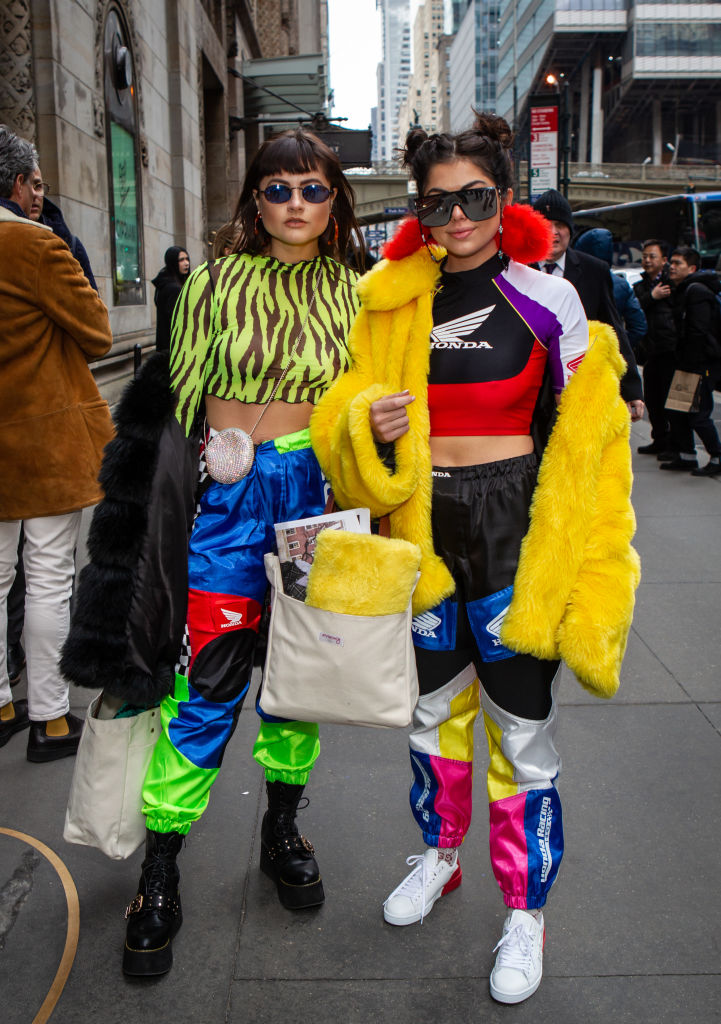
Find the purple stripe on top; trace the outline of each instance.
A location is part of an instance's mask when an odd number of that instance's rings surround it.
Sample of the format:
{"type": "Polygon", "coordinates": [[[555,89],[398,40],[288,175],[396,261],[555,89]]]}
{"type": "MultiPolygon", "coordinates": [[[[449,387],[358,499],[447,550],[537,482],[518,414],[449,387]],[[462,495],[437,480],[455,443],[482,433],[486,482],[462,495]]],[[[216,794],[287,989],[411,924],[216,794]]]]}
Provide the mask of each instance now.
{"type": "Polygon", "coordinates": [[[495,277],[494,282],[506,299],[531,330],[541,345],[548,350],[548,354],[553,390],[558,393],[563,389],[564,381],[563,367],[560,355],[560,339],[564,329],[556,313],[532,297],[526,292],[521,292],[508,279],[508,269],[495,277]]]}

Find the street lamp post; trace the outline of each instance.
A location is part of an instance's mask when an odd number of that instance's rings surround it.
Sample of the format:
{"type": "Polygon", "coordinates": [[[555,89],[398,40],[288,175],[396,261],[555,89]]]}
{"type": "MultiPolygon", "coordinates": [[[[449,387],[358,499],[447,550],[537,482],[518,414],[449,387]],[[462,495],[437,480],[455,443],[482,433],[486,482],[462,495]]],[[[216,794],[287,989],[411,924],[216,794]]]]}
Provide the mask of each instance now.
{"type": "Polygon", "coordinates": [[[562,165],[562,175],[560,179],[561,192],[567,199],[569,190],[570,178],[569,173],[570,139],[569,85],[567,80],[564,80],[563,85],[560,91],[560,105],[562,165]]]}
{"type": "Polygon", "coordinates": [[[569,86],[564,74],[560,72],[560,78],[564,79],[562,84],[554,73],[548,73],[545,79],[546,84],[553,88],[558,97],[560,138],[559,153],[560,157],[558,183],[559,189],[567,199],[570,181],[569,168],[570,144],[570,131],[569,86]]]}

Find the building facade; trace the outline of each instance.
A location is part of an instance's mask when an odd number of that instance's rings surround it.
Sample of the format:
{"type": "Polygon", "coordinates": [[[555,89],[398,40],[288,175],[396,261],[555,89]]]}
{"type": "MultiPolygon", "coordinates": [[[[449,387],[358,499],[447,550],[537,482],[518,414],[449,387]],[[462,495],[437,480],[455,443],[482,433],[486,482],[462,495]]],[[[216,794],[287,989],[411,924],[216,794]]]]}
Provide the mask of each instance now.
{"type": "Polygon", "coordinates": [[[486,0],[471,0],[451,44],[449,62],[450,92],[450,125],[452,131],[460,131],[471,126],[473,119],[473,109],[494,112],[496,108],[496,86],[497,68],[499,7],[497,2],[490,3],[486,0]]]}
{"type": "Polygon", "coordinates": [[[164,250],[175,243],[186,247],[193,267],[207,257],[212,233],[232,215],[247,161],[266,132],[283,124],[247,112],[259,95],[265,95],[254,72],[258,62],[273,57],[292,62],[308,54],[319,69],[311,114],[322,108],[327,87],[327,3],[323,0],[66,0],[8,0],[0,20],[0,122],[38,146],[42,173],[71,230],[85,243],[102,297],[109,309],[114,338],[113,348],[95,372],[109,398],[130,372],[135,346],[153,347],[155,312],[151,280],[162,266],[164,250]]]}
{"type": "Polygon", "coordinates": [[[399,118],[401,136],[409,124],[419,124],[428,132],[438,132],[443,117],[444,101],[443,83],[444,70],[442,65],[443,53],[439,45],[445,33],[445,0],[424,0],[417,10],[413,24],[412,45],[412,71],[405,95],[400,105],[399,118]]]}
{"type": "Polygon", "coordinates": [[[500,26],[497,111],[525,131],[528,124],[528,100],[531,94],[544,92],[546,76],[551,75],[559,84],[570,119],[571,160],[582,162],[721,162],[721,4],[710,0],[692,2],[635,0],[500,0],[501,18],[500,26]]]}
{"type": "Polygon", "coordinates": [[[399,144],[399,107],[407,91],[411,60],[410,31],[410,0],[376,0],[376,5],[381,14],[383,60],[378,66],[377,142],[376,159],[383,162],[397,161],[397,148],[399,144]]]}

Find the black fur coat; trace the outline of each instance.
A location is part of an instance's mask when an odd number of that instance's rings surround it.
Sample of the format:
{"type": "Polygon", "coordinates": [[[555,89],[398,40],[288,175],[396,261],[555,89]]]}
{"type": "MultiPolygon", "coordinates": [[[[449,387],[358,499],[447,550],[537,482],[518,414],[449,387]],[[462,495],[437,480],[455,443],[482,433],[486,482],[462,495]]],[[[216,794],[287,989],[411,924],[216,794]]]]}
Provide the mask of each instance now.
{"type": "Polygon", "coordinates": [[[99,478],[106,495],[94,512],[88,540],[89,563],[80,574],[70,632],[62,652],[61,673],[77,685],[103,689],[114,696],[138,704],[153,704],[173,690],[174,668],[182,642],[187,610],[187,553],[194,512],[198,464],[197,438],[186,439],[174,415],[175,400],[169,387],[168,353],[158,353],[147,360],[137,378],[128,385],[115,414],[117,436],[106,446],[99,478]]]}

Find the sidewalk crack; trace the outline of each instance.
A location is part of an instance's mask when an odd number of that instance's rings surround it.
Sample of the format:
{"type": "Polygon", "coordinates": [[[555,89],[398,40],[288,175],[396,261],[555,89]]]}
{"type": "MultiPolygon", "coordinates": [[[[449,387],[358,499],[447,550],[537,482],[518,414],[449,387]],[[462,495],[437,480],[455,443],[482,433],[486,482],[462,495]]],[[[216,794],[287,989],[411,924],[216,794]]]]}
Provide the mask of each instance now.
{"type": "Polygon", "coordinates": [[[7,936],[13,927],[23,907],[33,888],[34,880],[34,872],[40,863],[41,857],[35,850],[27,849],[23,854],[21,863],[15,870],[11,878],[5,883],[0,891],[0,952],[4,950],[7,936]]]}

